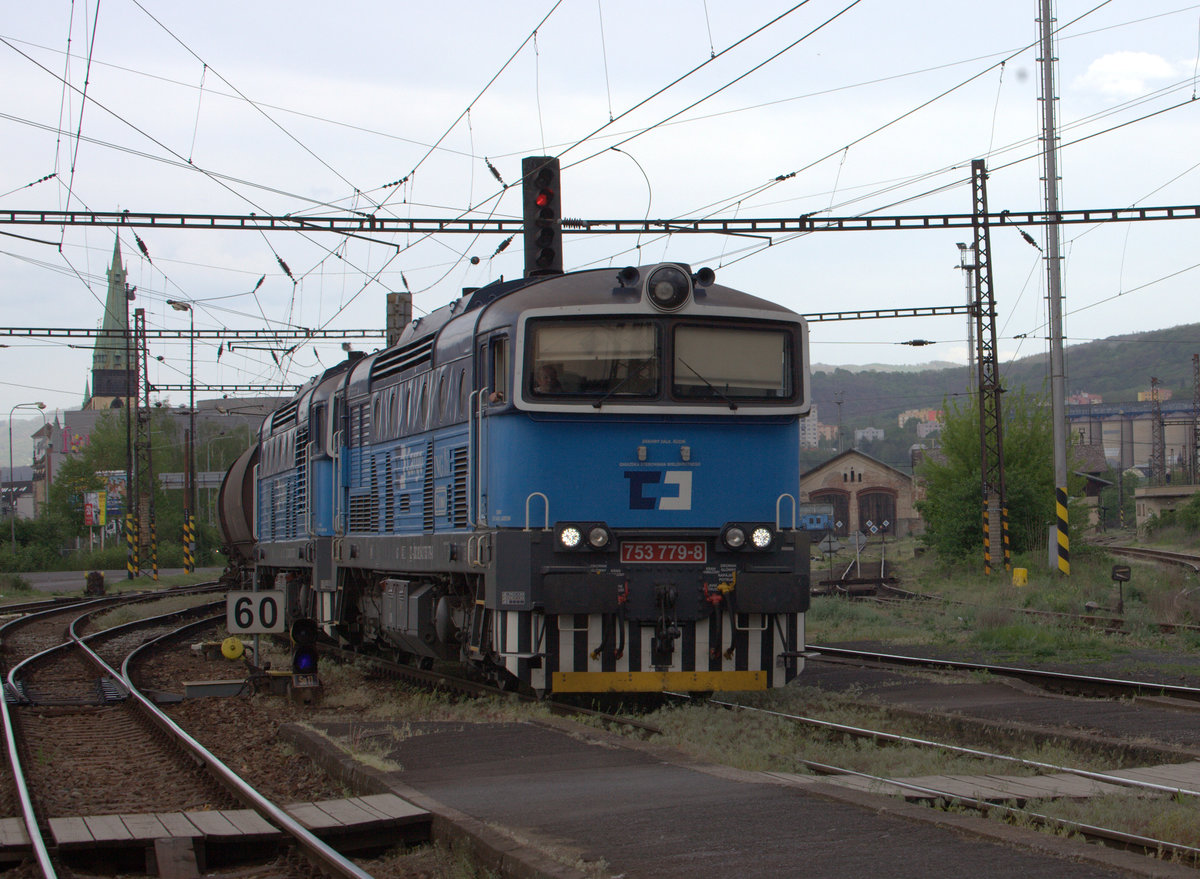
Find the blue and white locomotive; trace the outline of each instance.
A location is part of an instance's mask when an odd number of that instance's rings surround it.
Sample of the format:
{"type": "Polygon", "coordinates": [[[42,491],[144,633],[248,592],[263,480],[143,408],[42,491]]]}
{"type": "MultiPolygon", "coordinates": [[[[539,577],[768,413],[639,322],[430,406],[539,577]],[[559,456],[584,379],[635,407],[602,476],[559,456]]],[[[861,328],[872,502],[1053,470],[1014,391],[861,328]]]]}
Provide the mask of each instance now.
{"type": "Polygon", "coordinates": [[[669,263],[620,270],[604,269],[494,282],[408,324],[395,345],[329,369],[263,423],[259,444],[233,466],[222,489],[222,522],[229,542],[258,588],[287,587],[292,616],[309,616],[340,641],[426,663],[439,659],[468,663],[496,681],[546,693],[744,690],[783,686],[803,668],[804,614],[809,605],[809,535],[797,526],[798,420],[809,408],[807,325],[799,315],[762,299],[716,284],[712,271],[669,263]]]}

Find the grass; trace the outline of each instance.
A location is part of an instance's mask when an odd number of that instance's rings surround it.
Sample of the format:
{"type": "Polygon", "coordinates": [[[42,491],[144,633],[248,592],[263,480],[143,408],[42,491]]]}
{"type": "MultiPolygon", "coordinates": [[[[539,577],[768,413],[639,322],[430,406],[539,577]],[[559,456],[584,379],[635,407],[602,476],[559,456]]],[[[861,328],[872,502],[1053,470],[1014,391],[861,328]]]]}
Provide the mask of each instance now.
{"type": "Polygon", "coordinates": [[[1103,662],[1124,656],[1135,650],[1193,650],[1200,647],[1200,632],[1163,636],[1158,624],[1200,625],[1200,583],[1194,575],[1184,570],[1133,563],[1133,579],[1119,588],[1110,578],[1114,558],[1090,546],[1074,554],[1070,577],[1049,570],[1043,560],[1027,556],[1014,558],[1013,567],[1027,570],[1027,585],[1016,586],[1010,573],[999,569],[989,576],[982,573],[982,562],[948,566],[931,554],[916,553],[912,541],[889,543],[889,557],[904,589],[928,596],[931,600],[882,605],[830,596],[815,596],[806,623],[808,642],[821,643],[877,641],[896,646],[929,646],[990,653],[1005,662],[1026,661],[1103,662]],[[1027,615],[1024,611],[1123,618],[1126,635],[1116,638],[1097,629],[1081,628],[1077,621],[1027,615]]]}
{"type": "Polygon", "coordinates": [[[19,601],[24,601],[39,594],[30,583],[18,574],[10,573],[0,573],[0,600],[19,601]]]}
{"type": "Polygon", "coordinates": [[[1194,797],[1155,797],[1151,799],[1130,794],[1088,798],[1084,800],[1058,800],[1029,804],[1026,809],[1055,818],[1118,830],[1176,844],[1200,847],[1200,800],[1194,797]]]}
{"type": "Polygon", "coordinates": [[[214,597],[210,595],[182,595],[149,601],[139,602],[118,607],[94,618],[93,624],[97,630],[103,630],[146,618],[175,612],[211,602],[214,597]]]}

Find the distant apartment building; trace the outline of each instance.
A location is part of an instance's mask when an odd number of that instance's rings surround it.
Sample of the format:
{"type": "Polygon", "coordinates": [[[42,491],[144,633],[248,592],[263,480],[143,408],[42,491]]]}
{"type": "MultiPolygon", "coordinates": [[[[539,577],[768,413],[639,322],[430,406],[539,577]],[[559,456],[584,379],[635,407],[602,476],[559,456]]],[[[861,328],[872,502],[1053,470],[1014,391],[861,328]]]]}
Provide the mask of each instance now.
{"type": "Polygon", "coordinates": [[[939,420],[923,421],[918,423],[916,427],[917,438],[924,439],[934,433],[940,432],[943,423],[939,420]]]}
{"type": "Polygon", "coordinates": [[[1103,400],[1101,395],[1084,392],[1081,392],[1067,397],[1066,401],[1068,405],[1077,405],[1081,406],[1102,404],[1103,400]]]}
{"type": "Polygon", "coordinates": [[[1164,402],[1172,398],[1172,391],[1167,388],[1160,387],[1155,389],[1139,391],[1137,395],[1138,402],[1152,402],[1157,394],[1158,402],[1164,402]]]}
{"type": "Polygon", "coordinates": [[[818,406],[813,403],[807,416],[799,420],[799,440],[801,447],[816,448],[819,444],[821,437],[821,426],[818,416],[818,406]]]}
{"type": "Polygon", "coordinates": [[[856,429],[854,433],[854,442],[856,447],[862,443],[882,440],[886,437],[883,429],[872,427],[868,428],[856,429]]]}

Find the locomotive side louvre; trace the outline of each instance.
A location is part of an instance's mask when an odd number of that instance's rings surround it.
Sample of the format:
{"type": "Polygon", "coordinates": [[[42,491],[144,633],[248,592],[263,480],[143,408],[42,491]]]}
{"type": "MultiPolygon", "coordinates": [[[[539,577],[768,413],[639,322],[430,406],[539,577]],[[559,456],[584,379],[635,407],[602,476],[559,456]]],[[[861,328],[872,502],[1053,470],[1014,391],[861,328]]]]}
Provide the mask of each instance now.
{"type": "Polygon", "coordinates": [[[490,285],[409,325],[395,346],[331,369],[263,423],[255,472],[258,542],[252,559],[258,584],[289,589],[289,607],[318,620],[328,635],[417,658],[465,660],[500,680],[508,676],[537,691],[756,689],[786,684],[802,667],[804,613],[808,606],[808,537],[797,529],[798,417],[808,408],[807,328],[796,314],[755,297],[717,286],[684,266],[668,264],[643,270],[597,271],[490,285]],[[550,391],[534,383],[548,368],[563,379],[550,391]]]}

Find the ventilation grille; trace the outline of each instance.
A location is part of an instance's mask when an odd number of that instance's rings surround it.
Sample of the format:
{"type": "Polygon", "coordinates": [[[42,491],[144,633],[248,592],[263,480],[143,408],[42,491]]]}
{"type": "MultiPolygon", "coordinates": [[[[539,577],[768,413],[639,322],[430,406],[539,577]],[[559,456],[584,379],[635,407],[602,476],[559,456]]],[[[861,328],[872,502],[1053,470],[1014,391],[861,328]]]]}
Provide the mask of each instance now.
{"type": "Polygon", "coordinates": [[[271,423],[271,431],[274,433],[296,422],[299,403],[298,399],[293,401],[276,411],[271,423]]]}
{"type": "Polygon", "coordinates": [[[372,381],[385,378],[419,366],[431,364],[434,336],[429,336],[383,354],[376,358],[372,366],[371,373],[372,381]]]}
{"type": "Polygon", "coordinates": [[[434,480],[435,472],[432,443],[427,443],[424,478],[423,528],[427,532],[433,532],[435,521],[435,506],[434,502],[435,492],[434,480]]]}
{"type": "Polygon", "coordinates": [[[452,449],[453,486],[450,501],[450,515],[452,527],[457,529],[466,528],[468,524],[467,498],[468,494],[468,451],[466,447],[452,449]]]}

